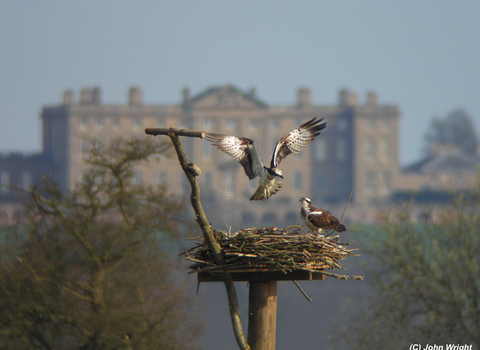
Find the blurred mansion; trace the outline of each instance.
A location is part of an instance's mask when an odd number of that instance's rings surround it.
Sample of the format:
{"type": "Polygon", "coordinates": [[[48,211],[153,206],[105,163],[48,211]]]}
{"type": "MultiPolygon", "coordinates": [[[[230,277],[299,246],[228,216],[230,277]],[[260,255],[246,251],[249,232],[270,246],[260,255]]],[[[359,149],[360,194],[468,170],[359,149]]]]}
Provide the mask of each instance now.
{"type": "MultiPolygon", "coordinates": [[[[255,141],[265,163],[269,163],[275,143],[283,135],[311,118],[325,118],[327,126],[311,145],[298,155],[291,155],[279,165],[284,174],[284,187],[267,202],[250,202],[248,199],[258,186],[258,178],[249,181],[242,168],[238,163],[205,140],[182,137],[182,141],[189,159],[197,164],[203,171],[199,179],[202,201],[211,221],[217,224],[292,224],[299,220],[299,197],[310,197],[315,205],[325,208],[340,217],[352,190],[353,194],[345,217],[347,221],[360,222],[376,221],[379,207],[403,191],[429,189],[434,190],[459,190],[472,188],[475,178],[477,161],[451,151],[424,159],[402,170],[399,163],[399,109],[396,105],[380,104],[376,93],[368,91],[362,103],[356,94],[345,89],[339,91],[337,105],[313,105],[309,88],[298,88],[295,104],[270,106],[258,97],[255,88],[243,91],[232,85],[210,87],[192,96],[188,87],[182,90],[180,103],[151,105],[143,103],[143,93],[138,87],[130,87],[125,105],[103,104],[99,87],[81,89],[77,100],[73,91],[67,89],[63,94],[63,102],[54,106],[45,106],[41,113],[43,125],[43,152],[35,155],[8,154],[0,157],[0,198],[4,207],[15,202],[17,194],[13,187],[28,188],[45,174],[49,174],[66,190],[71,190],[89,166],[83,161],[91,145],[90,138],[105,144],[116,138],[153,138],[144,134],[145,128],[160,127],[181,128],[249,137],[255,141]]],[[[136,168],[134,182],[155,185],[166,185],[171,194],[185,196],[190,195],[190,188],[174,154],[171,158],[163,155],[158,163],[154,161],[136,168]]],[[[167,136],[156,136],[168,141],[167,136]]]]}

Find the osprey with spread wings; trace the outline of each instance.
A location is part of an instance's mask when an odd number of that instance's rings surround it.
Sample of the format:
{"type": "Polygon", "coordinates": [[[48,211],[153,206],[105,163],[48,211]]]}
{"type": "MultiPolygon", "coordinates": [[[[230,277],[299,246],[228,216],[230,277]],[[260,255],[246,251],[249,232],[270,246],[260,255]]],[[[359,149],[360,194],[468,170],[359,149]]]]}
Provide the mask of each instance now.
{"type": "Polygon", "coordinates": [[[283,184],[275,179],[278,178],[283,179],[283,173],[277,167],[284,158],[292,153],[298,153],[308,146],[326,125],[322,118],[318,120],[313,118],[283,136],[276,144],[271,161],[270,167],[265,166],[261,159],[254,141],[247,138],[221,134],[207,133],[205,138],[215,146],[235,159],[241,164],[250,180],[260,176],[258,188],[250,198],[251,201],[266,200],[279,191],[283,184]]]}

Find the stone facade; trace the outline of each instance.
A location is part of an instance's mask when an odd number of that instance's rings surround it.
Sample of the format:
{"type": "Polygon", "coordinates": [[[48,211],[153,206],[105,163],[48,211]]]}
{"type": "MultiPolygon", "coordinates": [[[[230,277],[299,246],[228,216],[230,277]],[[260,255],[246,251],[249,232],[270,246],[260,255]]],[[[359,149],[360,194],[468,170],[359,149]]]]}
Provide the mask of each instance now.
{"type": "MultiPolygon", "coordinates": [[[[0,155],[0,205],[9,208],[7,217],[14,217],[15,205],[25,192],[45,174],[51,175],[66,191],[72,189],[88,168],[84,159],[93,142],[107,143],[117,138],[152,138],[144,133],[146,127],[173,127],[244,136],[255,140],[264,162],[269,163],[274,146],[279,138],[302,123],[312,118],[324,118],[328,125],[310,146],[298,155],[290,155],[279,165],[285,175],[283,189],[266,202],[250,202],[248,199],[258,186],[258,179],[249,181],[238,163],[205,140],[181,138],[188,157],[203,170],[199,178],[202,194],[202,201],[209,217],[217,227],[224,227],[225,223],[236,225],[284,225],[299,222],[299,197],[310,197],[317,208],[321,206],[340,218],[352,190],[353,194],[343,223],[378,222],[384,215],[385,203],[394,199],[410,199],[412,193],[419,193],[419,198],[450,198],[455,191],[471,190],[478,182],[479,156],[463,156],[455,148],[442,146],[433,153],[402,169],[399,164],[399,111],[397,105],[379,104],[377,93],[368,92],[362,104],[356,94],[344,89],[340,90],[337,103],[332,105],[313,105],[311,91],[303,86],[297,90],[296,102],[291,105],[269,105],[258,97],[255,88],[243,91],[231,85],[208,88],[194,95],[186,88],[182,89],[179,104],[144,104],[142,91],[137,87],[130,87],[125,104],[115,105],[103,103],[100,87],[80,89],[77,102],[74,91],[65,90],[61,104],[43,107],[41,115],[43,126],[43,153],[30,155],[14,154],[0,155]]],[[[174,154],[136,169],[135,180],[146,184],[165,185],[172,194],[182,196],[189,195],[189,186],[174,154]]],[[[423,201],[418,207],[416,216],[425,218],[423,201]]],[[[0,221],[5,221],[4,215],[0,209],[0,221]]]]}
{"type": "MultiPolygon", "coordinates": [[[[258,179],[249,181],[239,163],[203,140],[182,138],[188,157],[202,169],[200,180],[203,203],[209,211],[215,211],[217,222],[241,222],[248,223],[271,222],[293,222],[298,219],[298,199],[307,196],[320,205],[328,203],[344,206],[353,188],[353,202],[360,205],[385,200],[393,190],[399,174],[398,137],[399,109],[394,105],[379,105],[376,93],[369,92],[363,104],[359,103],[357,95],[344,89],[340,91],[338,105],[318,106],[312,104],[311,91],[307,88],[298,88],[296,104],[271,106],[258,98],[254,87],[246,92],[230,85],[209,88],[191,97],[188,87],[183,90],[180,104],[171,105],[147,105],[143,103],[142,90],[133,86],[128,92],[128,102],[124,105],[103,104],[101,100],[101,90],[97,87],[81,90],[79,102],[75,102],[74,92],[68,90],[64,92],[62,105],[43,107],[44,153],[57,164],[56,178],[65,189],[71,189],[88,167],[82,160],[93,139],[106,143],[117,137],[151,137],[143,134],[146,127],[173,127],[244,136],[254,139],[265,163],[269,162],[276,141],[293,128],[314,117],[326,119],[327,127],[317,139],[300,154],[289,156],[280,166],[285,176],[284,185],[280,192],[266,202],[253,203],[247,200],[257,187],[258,179]]],[[[187,183],[175,158],[162,157],[161,162],[139,167],[136,172],[139,181],[150,184],[166,184],[172,194],[183,195],[188,193],[187,183]]]]}

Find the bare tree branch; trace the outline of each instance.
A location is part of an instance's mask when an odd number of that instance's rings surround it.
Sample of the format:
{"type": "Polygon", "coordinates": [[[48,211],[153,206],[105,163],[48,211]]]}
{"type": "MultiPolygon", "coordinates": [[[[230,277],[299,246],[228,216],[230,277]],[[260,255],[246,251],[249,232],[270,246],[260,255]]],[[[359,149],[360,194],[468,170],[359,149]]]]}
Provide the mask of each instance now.
{"type": "MultiPolygon", "coordinates": [[[[206,216],[200,201],[200,191],[196,177],[191,165],[187,159],[178,135],[190,136],[195,137],[201,137],[193,135],[204,135],[204,132],[181,130],[177,133],[176,129],[161,129],[164,130],[169,130],[168,135],[171,139],[173,143],[181,165],[191,185],[192,190],[191,195],[191,202],[196,214],[196,220],[202,231],[205,239],[218,265],[223,265],[225,264],[220,246],[215,238],[209,222],[206,216]]],[[[229,301],[229,307],[233,330],[237,344],[241,350],[251,350],[248,344],[243,331],[236,292],[232,278],[230,273],[225,272],[223,276],[229,301]]]]}
{"type": "Polygon", "coordinates": [[[195,137],[200,138],[204,138],[205,136],[205,132],[203,131],[188,130],[184,129],[168,128],[146,128],[145,131],[146,134],[155,136],[158,135],[167,135],[174,134],[178,136],[195,137]]]}

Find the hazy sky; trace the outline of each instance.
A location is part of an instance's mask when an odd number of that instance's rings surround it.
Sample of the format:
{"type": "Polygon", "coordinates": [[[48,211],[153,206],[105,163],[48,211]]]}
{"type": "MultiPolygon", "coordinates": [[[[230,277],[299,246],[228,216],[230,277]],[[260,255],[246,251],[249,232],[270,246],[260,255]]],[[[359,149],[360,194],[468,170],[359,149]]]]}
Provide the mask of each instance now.
{"type": "Polygon", "coordinates": [[[362,103],[368,90],[377,91],[380,103],[397,104],[401,109],[400,161],[404,164],[419,158],[423,135],[432,116],[443,116],[453,109],[462,107],[474,118],[477,132],[480,128],[480,1],[445,1],[441,0],[407,1],[170,1],[45,1],[0,0],[0,151],[41,151],[41,128],[39,114],[43,105],[60,103],[62,92],[67,88],[74,89],[77,97],[80,87],[100,85],[104,103],[126,103],[128,87],[135,83],[143,90],[145,103],[179,103],[183,86],[189,85],[193,95],[212,85],[233,84],[245,90],[255,85],[259,97],[270,105],[294,103],[297,87],[304,86],[311,88],[314,104],[336,104],[338,89],[345,87],[359,94],[362,103]]]}

